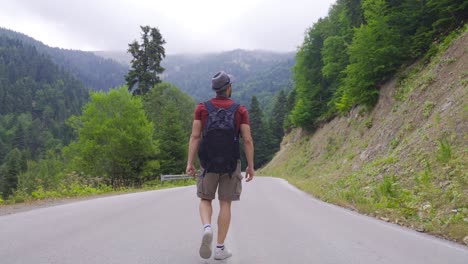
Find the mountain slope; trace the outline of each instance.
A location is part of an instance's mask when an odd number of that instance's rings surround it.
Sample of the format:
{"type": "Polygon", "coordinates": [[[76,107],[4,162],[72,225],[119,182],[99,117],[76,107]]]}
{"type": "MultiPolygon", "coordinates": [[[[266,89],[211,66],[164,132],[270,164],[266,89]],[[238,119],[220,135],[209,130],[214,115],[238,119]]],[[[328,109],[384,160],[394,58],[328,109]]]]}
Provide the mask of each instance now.
{"type": "MultiPolygon", "coordinates": [[[[78,80],[54,64],[48,56],[40,53],[32,46],[17,40],[0,35],[0,197],[8,198],[17,187],[18,181],[17,176],[31,164],[26,162],[52,155],[65,144],[69,142],[74,136],[70,128],[65,125],[65,121],[72,115],[80,114],[82,105],[88,100],[89,90],[78,80]]],[[[50,172],[53,167],[41,167],[41,171],[33,171],[37,174],[50,172]]],[[[36,183],[44,187],[47,186],[47,181],[36,183]]]]}
{"type": "Polygon", "coordinates": [[[348,116],[338,117],[318,129],[312,134],[300,129],[295,129],[284,138],[281,149],[267,166],[261,170],[260,174],[284,177],[297,186],[326,201],[338,204],[392,222],[461,242],[468,243],[468,176],[467,171],[468,97],[468,49],[468,34],[466,29],[445,52],[443,47],[449,42],[440,43],[441,51],[429,64],[417,63],[382,86],[378,104],[369,114],[364,108],[353,109],[348,116]]]}
{"type": "Polygon", "coordinates": [[[280,89],[290,89],[292,85],[291,68],[294,64],[294,53],[278,53],[263,51],[256,51],[234,50],[228,52],[200,55],[170,55],[163,61],[163,65],[166,69],[163,75],[163,79],[174,84],[190,95],[198,102],[203,101],[210,97],[214,94],[211,89],[211,77],[218,71],[223,70],[234,76],[234,92],[233,97],[238,100],[243,104],[248,104],[252,96],[255,95],[261,99],[261,102],[264,106],[280,89]]]}
{"type": "Polygon", "coordinates": [[[34,46],[39,53],[46,54],[51,58],[54,63],[61,67],[80,80],[87,86],[95,90],[103,90],[107,91],[111,88],[125,84],[124,76],[128,71],[128,67],[115,61],[98,56],[91,52],[88,52],[76,50],[70,50],[50,47],[24,34],[3,28],[0,27],[0,36],[5,36],[10,38],[19,40],[26,44],[34,46]]]}
{"type": "MultiPolygon", "coordinates": [[[[291,69],[295,62],[295,57],[294,53],[281,53],[262,51],[233,50],[227,52],[203,54],[169,54],[162,62],[162,66],[166,69],[162,75],[162,79],[175,85],[188,94],[198,102],[204,101],[214,95],[211,89],[211,77],[218,71],[223,70],[235,76],[234,91],[233,98],[239,101],[243,104],[248,105],[252,96],[256,95],[259,99],[262,106],[266,107],[273,97],[280,89],[289,90],[292,88],[292,74],[291,69]]],[[[128,53],[113,51],[99,51],[95,53],[101,56],[125,63],[129,65],[131,57],[128,53]]]]}

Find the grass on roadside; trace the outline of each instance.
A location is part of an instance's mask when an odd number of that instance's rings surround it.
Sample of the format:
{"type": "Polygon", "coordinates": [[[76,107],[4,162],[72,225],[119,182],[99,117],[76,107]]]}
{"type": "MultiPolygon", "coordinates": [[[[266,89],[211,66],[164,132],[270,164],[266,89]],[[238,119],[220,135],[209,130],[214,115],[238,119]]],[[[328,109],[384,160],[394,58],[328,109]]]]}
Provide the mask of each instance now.
{"type": "Polygon", "coordinates": [[[163,183],[159,180],[150,181],[145,183],[140,187],[123,187],[115,189],[108,185],[91,186],[76,182],[68,186],[61,184],[58,188],[51,190],[47,190],[40,186],[30,193],[30,194],[24,191],[18,190],[6,200],[0,199],[0,205],[8,205],[47,199],[61,199],[83,197],[107,194],[119,194],[155,190],[192,185],[196,184],[194,179],[190,179],[186,180],[178,180],[163,183]]]}

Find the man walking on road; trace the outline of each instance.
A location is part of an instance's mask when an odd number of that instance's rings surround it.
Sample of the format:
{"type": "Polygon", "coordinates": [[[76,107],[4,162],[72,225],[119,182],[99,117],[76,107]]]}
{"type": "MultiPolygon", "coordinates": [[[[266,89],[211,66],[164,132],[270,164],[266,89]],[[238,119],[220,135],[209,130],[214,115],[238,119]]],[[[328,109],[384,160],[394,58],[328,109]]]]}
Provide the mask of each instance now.
{"type": "Polygon", "coordinates": [[[212,210],[212,201],[215,197],[216,190],[218,189],[218,197],[220,205],[220,210],[217,223],[218,227],[217,245],[214,254],[214,258],[220,260],[231,257],[232,253],[228,250],[224,244],[229,228],[231,217],[231,202],[239,200],[242,189],[242,180],[240,159],[239,136],[242,136],[248,166],[245,171],[246,183],[254,178],[254,166],[253,161],[254,149],[247,109],[230,99],[232,92],[232,77],[221,70],[212,79],[212,88],[216,93],[216,97],[197,106],[195,113],[189,145],[188,161],[186,171],[188,175],[195,176],[194,158],[197,150],[201,167],[201,173],[197,178],[197,195],[200,199],[199,211],[203,227],[203,234],[199,253],[202,258],[207,259],[212,256],[212,243],[213,235],[211,226],[212,210]]]}

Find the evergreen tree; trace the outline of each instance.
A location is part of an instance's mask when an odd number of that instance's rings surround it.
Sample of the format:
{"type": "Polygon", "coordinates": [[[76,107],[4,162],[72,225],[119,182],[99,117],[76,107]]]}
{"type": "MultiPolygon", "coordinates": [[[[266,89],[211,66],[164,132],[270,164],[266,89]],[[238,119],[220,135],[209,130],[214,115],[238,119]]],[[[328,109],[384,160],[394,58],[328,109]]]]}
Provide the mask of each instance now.
{"type": "Polygon", "coordinates": [[[126,80],[129,91],[134,91],[134,94],[145,94],[156,84],[162,82],[157,74],[161,74],[165,69],[160,65],[162,60],[165,56],[165,50],[163,46],[166,43],[161,34],[157,28],[152,28],[149,26],[140,26],[143,32],[141,38],[142,40],[141,44],[136,40],[130,44],[128,51],[133,57],[131,64],[131,68],[125,78],[126,80]],[[139,86],[133,90],[135,83],[139,86]]]}
{"type": "Polygon", "coordinates": [[[88,90],[79,82],[54,64],[48,56],[38,53],[36,48],[17,39],[12,39],[3,35],[0,28],[0,165],[6,161],[5,157],[15,148],[21,151],[22,158],[35,160],[44,155],[47,149],[55,149],[60,148],[72,138],[70,131],[63,122],[70,116],[79,113],[82,105],[88,98],[88,90]]]}
{"type": "Polygon", "coordinates": [[[294,89],[290,91],[287,97],[286,105],[285,109],[286,115],[285,113],[285,118],[283,123],[284,131],[285,129],[288,133],[293,127],[293,124],[291,118],[291,112],[294,107],[296,98],[296,93],[295,89],[294,89]]]}
{"type": "Polygon", "coordinates": [[[272,115],[270,123],[271,132],[273,137],[274,142],[274,152],[279,149],[279,146],[284,135],[284,127],[283,127],[286,114],[287,100],[286,94],[282,89],[278,94],[275,99],[275,103],[274,103],[272,115]]]}
{"type": "Polygon", "coordinates": [[[153,87],[149,93],[145,96],[143,100],[145,112],[147,113],[148,117],[154,124],[156,132],[161,130],[163,128],[161,120],[164,118],[164,111],[167,105],[171,104],[177,106],[178,115],[182,124],[184,135],[188,138],[191,132],[193,117],[193,112],[195,104],[192,98],[180,90],[175,86],[166,82],[162,82],[153,87]]]}
{"type": "Polygon", "coordinates": [[[178,108],[175,104],[171,103],[166,105],[163,111],[160,129],[156,133],[156,137],[158,140],[160,147],[160,153],[159,157],[161,168],[161,173],[165,174],[176,173],[180,173],[184,171],[186,163],[188,146],[187,145],[187,140],[186,131],[183,130],[183,125],[178,108]]]}
{"type": "Polygon", "coordinates": [[[422,2],[426,2],[427,9],[429,14],[433,20],[432,26],[433,30],[436,35],[442,34],[446,34],[458,27],[462,26],[468,19],[468,2],[465,0],[428,0],[422,2]]]}
{"type": "Polygon", "coordinates": [[[388,74],[392,73],[397,69],[402,57],[402,51],[399,47],[403,40],[401,36],[389,25],[388,6],[384,0],[364,0],[363,7],[367,24],[356,29],[353,41],[348,50],[350,58],[350,63],[346,69],[346,77],[344,81],[342,100],[337,105],[338,109],[344,112],[348,111],[353,105],[360,104],[371,105],[375,103],[378,95],[378,84],[388,78],[388,74]]]}
{"type": "Polygon", "coordinates": [[[26,169],[26,165],[21,153],[19,149],[16,148],[11,150],[9,154],[6,156],[4,164],[0,168],[0,179],[1,177],[0,183],[3,185],[0,185],[0,191],[5,199],[12,194],[17,187],[18,181],[18,175],[26,169]]]}
{"type": "Polygon", "coordinates": [[[328,93],[323,85],[323,77],[322,72],[323,62],[321,54],[321,50],[323,46],[324,37],[323,30],[326,28],[328,21],[324,19],[320,19],[309,31],[306,36],[303,44],[299,49],[296,55],[296,64],[293,69],[295,81],[295,89],[297,94],[296,103],[291,113],[291,119],[294,125],[310,128],[314,127],[314,123],[326,109],[328,93]]]}
{"type": "Polygon", "coordinates": [[[158,157],[160,164],[161,173],[179,173],[185,168],[188,139],[191,132],[191,128],[193,120],[193,110],[195,106],[194,100],[173,85],[165,82],[162,82],[153,87],[150,91],[144,98],[144,107],[149,119],[153,122],[155,131],[154,138],[159,142],[160,150],[158,157]]]}
{"type": "Polygon", "coordinates": [[[254,164],[255,168],[258,168],[265,164],[270,159],[273,154],[272,147],[273,143],[270,131],[264,121],[263,113],[260,107],[258,99],[254,96],[252,96],[249,112],[250,124],[252,136],[255,146],[254,164]]]}
{"type": "Polygon", "coordinates": [[[340,112],[345,113],[356,105],[372,105],[376,102],[381,84],[390,78],[401,65],[412,62],[427,51],[425,58],[429,58],[437,49],[431,47],[432,43],[467,22],[468,16],[468,2],[461,0],[424,0],[420,1],[408,0],[399,1],[377,0],[338,0],[329,11],[328,16],[319,20],[307,31],[303,42],[296,54],[296,63],[293,69],[296,95],[294,107],[284,123],[288,128],[293,125],[305,128],[314,128],[318,122],[329,119],[340,112]]]}

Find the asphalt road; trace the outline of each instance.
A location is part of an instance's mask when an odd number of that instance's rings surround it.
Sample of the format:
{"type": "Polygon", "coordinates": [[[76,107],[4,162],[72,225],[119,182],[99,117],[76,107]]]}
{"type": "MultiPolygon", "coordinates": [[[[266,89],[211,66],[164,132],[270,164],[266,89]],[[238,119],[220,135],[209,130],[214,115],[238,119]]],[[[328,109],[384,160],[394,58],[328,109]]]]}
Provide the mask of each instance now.
{"type": "MultiPolygon", "coordinates": [[[[253,182],[245,184],[241,202],[233,203],[233,219],[226,244],[234,254],[232,258],[223,261],[203,260],[197,255],[201,236],[201,226],[198,214],[198,205],[194,186],[158,191],[153,191],[100,198],[33,210],[10,215],[0,216],[0,264],[80,263],[93,264],[117,263],[190,264],[196,263],[287,264],[352,264],[375,264],[380,263],[397,264],[468,264],[468,248],[349,211],[317,200],[298,190],[280,179],[257,177],[253,182]]],[[[214,214],[220,208],[215,204],[214,214]]]]}

